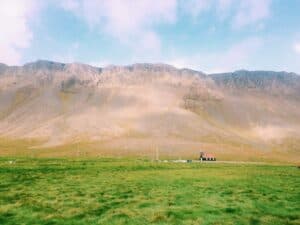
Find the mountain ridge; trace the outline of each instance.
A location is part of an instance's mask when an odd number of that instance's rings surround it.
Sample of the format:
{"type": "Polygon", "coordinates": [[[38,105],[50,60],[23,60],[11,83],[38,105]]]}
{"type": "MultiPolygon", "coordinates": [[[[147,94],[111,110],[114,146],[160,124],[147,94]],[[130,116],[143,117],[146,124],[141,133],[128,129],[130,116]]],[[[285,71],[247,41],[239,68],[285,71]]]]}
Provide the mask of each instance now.
{"type": "Polygon", "coordinates": [[[76,62],[68,63],[63,63],[55,61],[47,60],[37,60],[35,61],[26,63],[20,66],[12,65],[11,66],[0,62],[0,69],[3,68],[33,68],[37,69],[46,68],[51,69],[49,68],[57,69],[65,67],[65,66],[78,65],[95,68],[101,70],[105,69],[122,68],[129,68],[127,69],[140,68],[154,67],[161,68],[170,68],[178,70],[182,70],[191,71],[195,73],[200,73],[208,75],[212,75],[215,76],[225,74],[237,74],[247,72],[255,73],[257,72],[270,73],[268,72],[275,73],[283,73],[289,75],[291,75],[300,76],[300,75],[294,72],[281,71],[263,70],[249,70],[241,69],[230,72],[225,72],[227,71],[216,73],[205,73],[201,71],[184,67],[180,68],[164,63],[137,63],[125,65],[117,65],[113,64],[102,67],[95,66],[85,63],[76,62]]]}

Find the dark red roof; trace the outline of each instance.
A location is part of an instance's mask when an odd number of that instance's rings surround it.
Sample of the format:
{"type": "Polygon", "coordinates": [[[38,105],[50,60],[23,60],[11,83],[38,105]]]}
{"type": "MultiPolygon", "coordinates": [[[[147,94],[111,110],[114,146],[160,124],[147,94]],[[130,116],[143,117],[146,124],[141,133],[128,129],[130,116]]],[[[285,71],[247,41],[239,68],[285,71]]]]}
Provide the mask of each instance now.
{"type": "Polygon", "coordinates": [[[212,154],[208,153],[204,153],[202,157],[205,158],[214,158],[216,157],[212,154]]]}

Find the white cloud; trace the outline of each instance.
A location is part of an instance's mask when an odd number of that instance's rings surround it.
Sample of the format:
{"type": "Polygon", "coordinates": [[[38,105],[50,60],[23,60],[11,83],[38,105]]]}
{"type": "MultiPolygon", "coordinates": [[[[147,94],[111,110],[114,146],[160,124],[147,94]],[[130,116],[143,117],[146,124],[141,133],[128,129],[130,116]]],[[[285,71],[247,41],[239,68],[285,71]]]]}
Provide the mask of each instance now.
{"type": "Polygon", "coordinates": [[[259,38],[249,38],[247,39],[242,41],[232,46],[223,53],[221,53],[211,54],[210,56],[212,60],[210,60],[211,63],[216,64],[218,68],[211,68],[215,70],[219,70],[218,72],[239,69],[248,67],[251,60],[251,58],[262,45],[262,40],[259,38]]]}
{"type": "Polygon", "coordinates": [[[220,11],[226,11],[231,7],[234,0],[218,0],[217,2],[217,6],[220,11]]]}
{"type": "Polygon", "coordinates": [[[261,22],[268,18],[270,16],[271,6],[272,0],[185,0],[187,1],[181,0],[181,7],[183,10],[194,18],[197,17],[197,18],[204,12],[210,10],[210,12],[215,12],[217,17],[219,17],[222,21],[225,19],[230,19],[233,28],[241,28],[253,24],[262,27],[261,22]]]}
{"type": "Polygon", "coordinates": [[[166,60],[166,64],[167,63],[174,65],[180,68],[185,67],[199,70],[203,70],[204,72],[211,73],[230,71],[241,69],[247,69],[249,66],[253,57],[261,47],[263,42],[260,38],[253,37],[244,40],[238,43],[232,45],[227,48],[213,52],[203,52],[199,54],[186,56],[172,57],[170,60],[166,60]]]}
{"type": "Polygon", "coordinates": [[[300,42],[296,42],[295,44],[294,42],[293,48],[296,53],[300,54],[300,42]]]}
{"type": "Polygon", "coordinates": [[[152,52],[154,54],[159,54],[161,49],[161,42],[159,37],[155,32],[151,31],[148,31],[140,35],[141,38],[134,43],[134,45],[139,46],[139,48],[135,48],[135,52],[138,53],[152,52]]]}
{"type": "Polygon", "coordinates": [[[64,9],[72,11],[76,11],[79,10],[80,6],[80,5],[79,1],[73,0],[64,0],[59,2],[64,9]]]}
{"type": "Polygon", "coordinates": [[[38,10],[38,5],[35,0],[0,0],[0,28],[1,26],[0,35],[0,62],[11,64],[19,64],[21,59],[21,50],[29,47],[33,36],[28,24],[30,19],[32,19],[36,14],[38,10]]]}
{"type": "Polygon", "coordinates": [[[71,63],[75,62],[78,55],[78,50],[80,46],[79,42],[76,41],[72,43],[69,46],[64,49],[62,54],[56,54],[52,56],[50,60],[52,60],[65,63],[71,63]]]}
{"type": "Polygon", "coordinates": [[[155,3],[151,0],[141,0],[137,1],[129,0],[66,0],[62,2],[62,7],[67,10],[72,12],[87,23],[91,29],[98,29],[101,33],[103,31],[121,42],[133,47],[151,50],[160,47],[160,43],[159,36],[155,33],[154,28],[156,25],[167,24],[173,24],[176,20],[176,16],[177,0],[172,0],[156,1],[155,3]]]}
{"type": "Polygon", "coordinates": [[[201,13],[210,9],[212,5],[212,0],[191,0],[185,1],[187,0],[181,0],[180,3],[182,10],[186,13],[187,13],[193,17],[194,17],[194,19],[198,17],[201,13]]]}
{"type": "MultiPolygon", "coordinates": [[[[128,59],[161,59],[160,54],[162,47],[161,39],[156,28],[162,25],[175,24],[181,17],[180,10],[183,10],[194,18],[199,18],[202,12],[207,11],[221,15],[222,19],[228,19],[233,25],[233,27],[238,28],[254,24],[259,28],[264,26],[263,20],[270,16],[271,0],[185,0],[165,0],[161,1],[145,0],[62,0],[62,1],[52,1],[67,11],[71,12],[87,24],[93,30],[111,36],[128,47],[133,51],[128,53],[128,59]]],[[[40,1],[34,0],[0,0],[0,61],[9,64],[18,64],[21,62],[23,49],[29,48],[33,38],[33,34],[28,23],[38,15],[40,1]]],[[[215,54],[208,52],[206,55],[213,60],[220,61],[219,56],[226,55],[220,60],[228,62],[230,58],[242,58],[246,56],[241,49],[247,49],[239,44],[221,52],[215,54]]],[[[188,60],[182,59],[172,60],[184,65],[187,60],[189,65],[194,67],[205,60],[204,54],[199,56],[188,57],[188,60]]],[[[68,52],[63,56],[55,58],[64,58],[65,61],[73,60],[74,55],[68,52]]],[[[79,47],[79,43],[74,43],[72,48],[75,52],[79,47]]],[[[299,46],[294,46],[295,51],[299,52],[299,46]]],[[[252,44],[256,41],[251,40],[252,44]]],[[[206,60],[209,66],[209,60],[206,60]]],[[[224,66],[228,67],[225,62],[224,66]]],[[[251,52],[250,45],[249,52],[251,52]]]]}
{"type": "Polygon", "coordinates": [[[272,1],[270,0],[242,0],[244,1],[240,1],[240,5],[239,5],[237,13],[234,17],[233,22],[233,26],[236,28],[240,28],[248,25],[257,23],[269,17],[270,16],[271,6],[272,1]]]}
{"type": "Polygon", "coordinates": [[[154,1],[152,0],[141,0],[137,1],[133,0],[62,0],[59,5],[75,15],[89,26],[91,30],[100,32],[102,34],[108,35],[127,47],[131,50],[128,54],[128,58],[134,59],[138,58],[147,60],[155,58],[159,58],[162,47],[161,38],[156,30],[157,26],[175,24],[178,19],[182,19],[182,13],[195,19],[200,19],[201,13],[206,12],[214,13],[223,21],[228,19],[234,28],[241,28],[250,25],[255,25],[257,29],[263,29],[264,25],[263,21],[270,16],[270,12],[271,0],[172,0],[154,1]]]}

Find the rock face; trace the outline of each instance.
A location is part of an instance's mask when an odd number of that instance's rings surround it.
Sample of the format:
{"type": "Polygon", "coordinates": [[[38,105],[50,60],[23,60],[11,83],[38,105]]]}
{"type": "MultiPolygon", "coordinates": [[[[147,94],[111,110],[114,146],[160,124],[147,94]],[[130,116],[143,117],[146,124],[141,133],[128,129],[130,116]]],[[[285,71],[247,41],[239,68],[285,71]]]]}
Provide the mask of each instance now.
{"type": "Polygon", "coordinates": [[[114,66],[99,68],[81,64],[67,64],[45,61],[38,61],[19,67],[10,67],[0,63],[0,137],[14,139],[40,139],[43,143],[40,147],[56,146],[77,143],[97,143],[98,149],[92,151],[101,152],[103,148],[107,153],[123,150],[146,154],[157,148],[162,152],[172,155],[181,154],[194,154],[202,149],[214,152],[220,155],[247,155],[260,154],[295,155],[299,160],[300,130],[300,77],[294,73],[261,71],[238,71],[230,73],[207,75],[201,72],[185,69],[178,69],[172,66],[163,64],[136,64],[128,66],[114,66]]]}

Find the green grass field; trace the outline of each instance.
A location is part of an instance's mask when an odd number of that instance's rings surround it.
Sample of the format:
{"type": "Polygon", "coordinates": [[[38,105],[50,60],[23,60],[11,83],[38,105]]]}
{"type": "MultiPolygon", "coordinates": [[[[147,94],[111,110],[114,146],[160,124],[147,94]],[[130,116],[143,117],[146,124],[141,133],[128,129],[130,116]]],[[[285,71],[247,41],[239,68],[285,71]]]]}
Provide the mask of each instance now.
{"type": "Polygon", "coordinates": [[[116,224],[249,224],[253,225],[260,224],[300,224],[300,169],[295,166],[271,165],[222,164],[196,163],[188,164],[151,162],[137,159],[83,159],[79,160],[71,159],[52,159],[0,158],[0,224],[116,224]]]}

